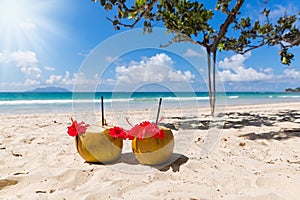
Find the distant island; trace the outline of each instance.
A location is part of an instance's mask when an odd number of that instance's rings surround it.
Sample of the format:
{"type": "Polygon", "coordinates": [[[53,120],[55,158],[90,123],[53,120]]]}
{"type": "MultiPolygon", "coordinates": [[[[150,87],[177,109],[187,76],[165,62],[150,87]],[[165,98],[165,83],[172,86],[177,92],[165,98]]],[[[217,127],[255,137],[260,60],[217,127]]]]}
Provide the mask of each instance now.
{"type": "Polygon", "coordinates": [[[294,89],[290,88],[285,89],[285,92],[300,92],[300,87],[298,87],[294,89]]]}
{"type": "Polygon", "coordinates": [[[48,87],[40,87],[33,90],[25,91],[28,92],[36,93],[45,92],[70,92],[70,91],[66,89],[61,87],[50,86],[48,87]]]}

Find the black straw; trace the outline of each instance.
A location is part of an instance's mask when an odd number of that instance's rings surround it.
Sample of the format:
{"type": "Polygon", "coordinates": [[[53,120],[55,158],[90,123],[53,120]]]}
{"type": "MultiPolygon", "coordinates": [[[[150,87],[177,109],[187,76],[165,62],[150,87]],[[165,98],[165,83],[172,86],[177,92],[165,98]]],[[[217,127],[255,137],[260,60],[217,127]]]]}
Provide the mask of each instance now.
{"type": "Polygon", "coordinates": [[[156,123],[157,125],[158,123],[160,112],[161,105],[162,101],[162,98],[160,98],[159,101],[159,105],[157,114],[156,123]]]}
{"type": "Polygon", "coordinates": [[[104,125],[104,119],[105,121],[104,116],[104,109],[103,96],[101,96],[101,106],[102,116],[102,120],[101,121],[103,127],[104,125]]]}

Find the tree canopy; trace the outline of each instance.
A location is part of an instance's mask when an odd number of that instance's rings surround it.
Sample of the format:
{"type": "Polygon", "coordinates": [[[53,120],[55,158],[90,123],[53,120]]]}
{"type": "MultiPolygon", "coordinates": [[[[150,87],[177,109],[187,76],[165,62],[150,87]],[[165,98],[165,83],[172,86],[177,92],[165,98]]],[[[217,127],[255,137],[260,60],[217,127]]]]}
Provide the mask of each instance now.
{"type": "MultiPolygon", "coordinates": [[[[282,64],[289,65],[295,56],[290,52],[291,48],[300,44],[300,31],[298,25],[300,17],[300,11],[291,15],[284,14],[276,19],[270,18],[271,11],[268,7],[269,3],[265,0],[260,3],[260,16],[255,19],[242,16],[241,9],[246,0],[216,0],[214,6],[211,8],[212,1],[201,1],[201,2],[190,0],[99,0],[100,3],[105,9],[114,13],[112,18],[106,18],[112,22],[115,29],[118,30],[122,27],[134,28],[137,24],[142,23],[145,32],[151,33],[153,27],[160,23],[167,28],[168,31],[175,34],[174,38],[167,45],[177,42],[191,42],[195,44],[203,46],[206,50],[208,58],[208,88],[212,113],[214,113],[216,92],[215,83],[216,57],[218,51],[233,51],[240,54],[244,54],[249,51],[265,46],[280,46],[279,56],[280,55],[282,64]]],[[[96,0],[91,1],[98,2],[96,0]]]]}
{"type": "MultiPolygon", "coordinates": [[[[261,13],[265,18],[253,19],[249,17],[241,17],[240,10],[246,0],[217,0],[214,8],[207,9],[204,4],[197,1],[183,0],[136,0],[132,1],[124,0],[99,0],[100,4],[107,10],[111,10],[116,13],[113,18],[108,18],[113,24],[116,30],[119,30],[121,26],[132,28],[142,21],[145,31],[151,32],[153,26],[161,21],[166,28],[178,36],[174,38],[174,42],[186,41],[189,40],[205,47],[209,47],[212,52],[219,50],[231,50],[236,52],[242,54],[265,45],[273,46],[280,45],[281,49],[280,53],[282,64],[290,64],[294,55],[287,51],[292,47],[300,44],[300,33],[299,29],[296,25],[297,19],[299,22],[300,16],[300,11],[292,15],[286,15],[282,16],[277,19],[270,19],[269,15],[271,10],[267,9],[268,5],[268,1],[261,2],[262,8],[261,13]],[[220,22],[219,29],[214,29],[212,25],[211,20],[215,17],[217,12],[225,13],[224,20],[220,22]],[[234,31],[227,32],[231,24],[234,31]]],[[[98,0],[91,0],[95,2],[98,0]]]]}

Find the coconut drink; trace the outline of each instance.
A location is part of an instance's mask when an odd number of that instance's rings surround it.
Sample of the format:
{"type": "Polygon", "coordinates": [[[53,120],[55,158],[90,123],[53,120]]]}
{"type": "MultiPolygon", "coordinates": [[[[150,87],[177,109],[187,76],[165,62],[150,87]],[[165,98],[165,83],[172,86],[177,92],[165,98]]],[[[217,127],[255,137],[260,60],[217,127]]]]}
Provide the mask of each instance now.
{"type": "Polygon", "coordinates": [[[77,150],[80,155],[86,162],[97,163],[107,163],[112,162],[116,160],[120,157],[122,151],[123,143],[123,139],[126,139],[127,134],[125,130],[119,127],[108,126],[104,117],[104,113],[103,96],[101,98],[101,106],[102,116],[101,125],[95,125],[91,126],[83,122],[77,123],[77,121],[72,119],[72,125],[68,127],[68,134],[71,136],[75,136],[75,145],[77,150]]]}
{"type": "Polygon", "coordinates": [[[85,133],[75,136],[75,144],[78,152],[83,159],[87,162],[97,163],[98,162],[103,163],[107,163],[112,162],[116,160],[120,157],[123,145],[123,139],[120,137],[113,137],[111,134],[112,127],[104,126],[98,126],[90,126],[86,129],[85,133]]]}
{"type": "Polygon", "coordinates": [[[136,159],[138,160],[140,164],[147,165],[157,165],[167,163],[170,159],[173,153],[174,147],[174,137],[172,131],[168,128],[158,127],[155,123],[144,122],[132,128],[131,132],[135,132],[136,136],[132,142],[132,150],[136,159]]]}
{"type": "Polygon", "coordinates": [[[72,125],[68,127],[68,135],[75,137],[75,145],[78,152],[83,159],[87,162],[98,163],[102,163],[113,162],[119,158],[122,150],[123,144],[123,139],[126,135],[122,128],[116,127],[104,126],[94,125],[90,126],[90,125],[83,122],[79,123],[71,118],[72,122],[72,125]]]}
{"type": "Polygon", "coordinates": [[[138,160],[140,164],[149,165],[158,165],[166,163],[169,161],[173,153],[174,147],[174,136],[171,129],[163,127],[158,126],[160,110],[162,101],[162,98],[159,99],[159,105],[155,124],[148,121],[145,121],[132,127],[127,134],[133,136],[132,146],[132,150],[136,159],[138,160]]]}

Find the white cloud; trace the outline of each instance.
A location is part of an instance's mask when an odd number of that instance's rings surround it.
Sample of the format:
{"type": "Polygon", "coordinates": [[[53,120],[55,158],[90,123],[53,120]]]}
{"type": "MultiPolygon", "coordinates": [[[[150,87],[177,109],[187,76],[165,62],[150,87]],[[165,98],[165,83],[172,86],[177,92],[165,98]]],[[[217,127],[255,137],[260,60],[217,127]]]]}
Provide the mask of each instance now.
{"type": "Polygon", "coordinates": [[[159,54],[156,54],[156,56],[152,56],[150,59],[146,59],[144,60],[148,62],[148,64],[153,65],[165,65],[169,66],[173,65],[174,62],[172,60],[169,56],[163,53],[159,54]]]}
{"type": "Polygon", "coordinates": [[[100,79],[100,74],[96,73],[94,76],[94,79],[100,79]]]}
{"type": "Polygon", "coordinates": [[[105,61],[107,62],[111,62],[116,60],[117,61],[118,61],[118,57],[107,56],[106,58],[105,56],[105,61]]]}
{"type": "Polygon", "coordinates": [[[55,85],[53,84],[61,83],[62,77],[62,75],[50,75],[49,80],[48,78],[45,82],[48,84],[55,85]]]}
{"type": "Polygon", "coordinates": [[[251,56],[251,53],[248,53],[244,55],[238,54],[234,55],[229,58],[224,58],[224,60],[219,62],[219,67],[225,69],[236,69],[240,67],[240,66],[244,66],[243,62],[251,56]]]}
{"type": "Polygon", "coordinates": [[[99,80],[95,77],[91,78],[87,78],[83,73],[78,73],[80,74],[74,73],[72,76],[71,73],[68,71],[66,71],[64,75],[50,75],[48,79],[44,82],[47,84],[53,85],[57,85],[68,86],[76,84],[83,85],[95,85],[97,84],[99,80]]]}
{"type": "Polygon", "coordinates": [[[109,79],[106,79],[105,83],[108,85],[115,85],[116,84],[116,80],[111,78],[107,78],[109,79]]]}
{"type": "Polygon", "coordinates": [[[73,79],[71,76],[70,72],[68,71],[66,71],[65,75],[62,79],[62,83],[65,85],[70,85],[74,84],[76,74],[73,75],[73,79]]]}
{"type": "Polygon", "coordinates": [[[119,66],[115,68],[117,69],[115,71],[117,72],[115,73],[122,74],[126,73],[130,71],[129,66],[127,69],[126,66],[119,66]]]}
{"type": "Polygon", "coordinates": [[[287,13],[287,8],[281,5],[277,5],[275,6],[276,8],[271,10],[269,14],[269,17],[272,18],[276,18],[281,17],[285,14],[287,13]]]}
{"type": "Polygon", "coordinates": [[[224,60],[219,62],[219,67],[224,70],[222,70],[219,74],[223,81],[243,82],[250,81],[255,81],[268,80],[272,78],[272,74],[269,74],[273,71],[270,68],[264,69],[260,72],[252,68],[248,68],[244,65],[244,61],[250,57],[252,53],[248,53],[244,55],[239,54],[235,55],[234,55],[229,58],[226,57],[224,60]]]}
{"type": "Polygon", "coordinates": [[[25,74],[29,76],[35,77],[36,78],[40,78],[41,74],[41,70],[37,67],[33,66],[28,66],[30,67],[21,67],[21,71],[25,74]]]}
{"type": "Polygon", "coordinates": [[[38,85],[41,83],[38,81],[30,79],[26,79],[25,83],[23,83],[27,86],[38,85]]]}
{"type": "Polygon", "coordinates": [[[48,66],[44,66],[44,69],[47,71],[55,71],[55,68],[48,66]]]}
{"type": "Polygon", "coordinates": [[[180,70],[178,71],[172,71],[170,70],[168,74],[168,78],[173,81],[181,81],[185,80],[186,81],[190,81],[194,79],[195,78],[195,74],[194,76],[190,71],[185,71],[183,74],[180,70]]]}
{"type": "Polygon", "coordinates": [[[284,72],[285,78],[299,79],[298,80],[300,79],[300,71],[298,71],[295,69],[285,69],[284,72]]]}
{"type": "Polygon", "coordinates": [[[7,92],[17,91],[19,92],[26,91],[33,88],[32,86],[36,86],[41,85],[41,82],[36,80],[31,79],[27,78],[24,82],[0,82],[0,91],[7,92]]]}
{"type": "Polygon", "coordinates": [[[18,51],[11,52],[5,51],[1,53],[0,54],[0,63],[11,63],[11,62],[15,63],[17,67],[25,67],[30,65],[30,66],[38,63],[40,61],[38,61],[36,53],[31,51],[20,51],[20,50],[18,51]]]}
{"type": "Polygon", "coordinates": [[[205,73],[206,71],[207,70],[203,68],[199,68],[199,70],[201,73],[205,73]]]}
{"type": "Polygon", "coordinates": [[[38,78],[41,76],[41,71],[38,66],[39,61],[35,52],[31,51],[19,51],[21,50],[12,52],[5,51],[1,53],[0,54],[0,63],[7,64],[13,63],[14,64],[27,76],[38,78]]]}
{"type": "Polygon", "coordinates": [[[24,22],[18,25],[23,29],[30,30],[31,30],[36,28],[36,24],[35,24],[31,22],[27,21],[28,22],[24,22]]]}
{"type": "Polygon", "coordinates": [[[21,91],[28,90],[28,85],[25,85],[25,83],[17,82],[0,82],[0,91],[6,92],[7,90],[7,92],[16,91],[21,91]]]}
{"type": "Polygon", "coordinates": [[[188,50],[184,53],[184,56],[189,57],[205,57],[206,55],[205,49],[203,48],[201,48],[201,52],[198,52],[189,48],[190,49],[186,49],[188,50]]]}
{"type": "Polygon", "coordinates": [[[145,58],[139,62],[132,62],[127,66],[124,65],[116,67],[115,71],[117,75],[117,79],[123,82],[128,83],[151,83],[149,82],[155,83],[162,82],[183,81],[187,81],[191,82],[196,76],[189,71],[183,71],[177,70],[177,71],[173,69],[173,63],[174,63],[170,57],[163,53],[161,53],[149,58],[145,58]]]}
{"type": "Polygon", "coordinates": [[[290,4],[286,6],[280,5],[275,5],[275,8],[273,9],[271,9],[269,16],[272,19],[276,19],[280,17],[284,17],[282,16],[287,15],[293,14],[298,12],[297,7],[294,5],[290,3],[290,4]]]}
{"type": "Polygon", "coordinates": [[[74,84],[76,76],[78,75],[74,74],[72,78],[71,75],[69,71],[66,71],[64,76],[62,75],[50,75],[50,76],[45,82],[46,84],[57,85],[70,85],[74,84]]]}
{"type": "Polygon", "coordinates": [[[76,54],[83,57],[86,57],[90,54],[86,53],[80,52],[76,54]]]}
{"type": "Polygon", "coordinates": [[[273,69],[269,67],[270,68],[263,69],[263,72],[271,74],[272,72],[273,74],[273,69]]]}

